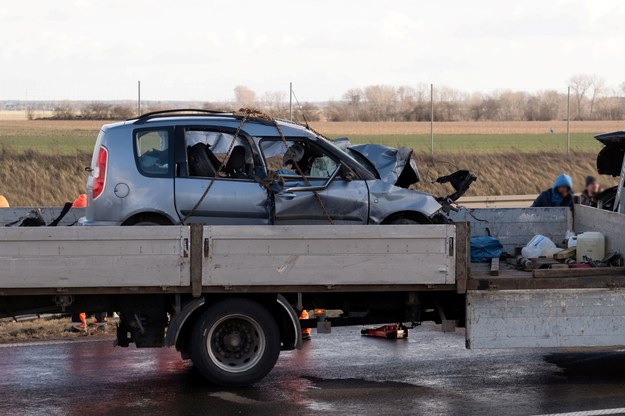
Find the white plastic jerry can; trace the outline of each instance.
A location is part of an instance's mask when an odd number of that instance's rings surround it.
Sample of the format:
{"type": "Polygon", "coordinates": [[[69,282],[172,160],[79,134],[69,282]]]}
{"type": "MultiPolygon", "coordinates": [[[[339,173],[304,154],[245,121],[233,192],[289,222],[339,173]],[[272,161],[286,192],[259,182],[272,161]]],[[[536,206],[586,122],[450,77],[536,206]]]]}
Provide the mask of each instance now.
{"type": "Polygon", "coordinates": [[[578,235],[577,238],[576,254],[578,263],[590,260],[591,261],[601,261],[605,256],[605,238],[603,234],[599,232],[585,232],[578,235]]]}

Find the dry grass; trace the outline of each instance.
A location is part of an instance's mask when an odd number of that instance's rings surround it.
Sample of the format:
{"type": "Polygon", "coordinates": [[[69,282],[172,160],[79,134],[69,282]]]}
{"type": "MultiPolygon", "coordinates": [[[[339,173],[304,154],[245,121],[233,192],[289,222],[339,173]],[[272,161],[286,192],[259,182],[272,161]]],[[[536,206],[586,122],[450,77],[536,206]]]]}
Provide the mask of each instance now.
{"type": "MultiPolygon", "coordinates": [[[[486,134],[548,134],[552,128],[558,133],[566,133],[566,121],[557,121],[538,122],[518,121],[486,121],[472,122],[468,121],[454,122],[434,122],[434,134],[454,134],[463,135],[486,134]]],[[[417,135],[430,133],[430,122],[312,122],[311,127],[323,134],[331,136],[342,135],[417,135]]],[[[571,121],[571,133],[588,133],[595,134],[603,132],[625,129],[625,121],[571,121]]]]}
{"type": "MultiPolygon", "coordinates": [[[[564,173],[571,174],[576,192],[581,192],[585,176],[591,174],[596,175],[596,153],[584,152],[586,153],[573,153],[569,156],[558,153],[517,153],[495,154],[452,154],[435,156],[433,162],[429,155],[419,154],[416,157],[423,181],[416,188],[435,194],[441,194],[441,185],[431,183],[432,179],[449,173],[457,169],[468,169],[477,175],[478,179],[471,187],[467,195],[481,196],[498,195],[536,194],[550,186],[557,175],[564,173]]],[[[600,180],[604,187],[611,186],[617,182],[615,178],[602,176],[600,180]]]]}
{"type": "Polygon", "coordinates": [[[73,155],[52,155],[29,151],[19,153],[7,148],[1,148],[0,153],[0,191],[9,201],[12,206],[62,206],[64,202],[73,201],[79,193],[84,193],[87,174],[83,169],[90,164],[91,157],[89,153],[84,152],[73,155]]]}
{"type": "MultiPolygon", "coordinates": [[[[590,152],[573,153],[569,156],[559,153],[531,153],[513,152],[496,154],[488,153],[462,154],[457,153],[436,155],[433,161],[427,154],[417,154],[416,158],[423,180],[416,188],[436,194],[443,193],[440,185],[434,185],[430,183],[432,179],[449,173],[457,169],[468,169],[477,174],[478,180],[467,195],[499,195],[534,194],[548,187],[559,173],[568,173],[572,175],[577,191],[581,191],[581,185],[585,176],[596,173],[595,163],[596,153],[590,152]]],[[[0,192],[6,196],[12,206],[61,206],[64,202],[71,201],[79,194],[84,192],[86,177],[83,167],[89,164],[90,156],[87,152],[74,155],[55,155],[43,154],[31,151],[20,153],[5,149],[0,151],[0,192]]],[[[605,177],[601,179],[605,186],[614,182],[614,178],[605,177]]]]}
{"type": "MultiPolygon", "coordinates": [[[[563,172],[571,173],[578,187],[585,175],[594,173],[597,143],[583,131],[594,133],[625,128],[625,122],[592,122],[573,122],[575,151],[570,156],[552,151],[564,147],[561,138],[552,139],[554,135],[545,135],[544,131],[550,127],[563,128],[564,122],[478,122],[439,123],[436,130],[442,134],[437,137],[435,163],[431,164],[430,157],[421,154],[417,157],[424,180],[418,188],[436,193],[441,193],[425,180],[454,171],[453,166],[474,171],[479,177],[469,195],[533,194],[547,187],[557,174],[563,172]],[[460,134],[469,132],[474,135],[465,137],[460,134]],[[502,131],[511,131],[510,135],[501,134],[502,131]],[[557,145],[550,145],[553,140],[557,141],[557,145]]],[[[84,192],[87,173],[83,170],[90,162],[94,142],[102,121],[57,121],[51,120],[17,121],[0,120],[0,193],[7,197],[12,206],[58,206],[84,192]]],[[[354,142],[377,142],[394,146],[407,145],[419,152],[428,148],[429,138],[416,135],[429,129],[428,123],[314,123],[315,128],[326,134],[336,136],[345,133],[356,136],[354,142]]],[[[612,178],[606,178],[604,182],[611,184],[612,178]]]]}
{"type": "Polygon", "coordinates": [[[89,336],[110,336],[115,333],[113,329],[117,323],[117,319],[109,319],[108,327],[106,331],[98,331],[94,326],[90,326],[86,333],[82,333],[66,332],[65,330],[71,326],[71,319],[68,317],[48,317],[24,321],[16,322],[12,319],[0,319],[0,342],[20,341],[42,339],[77,338],[89,336]]]}
{"type": "MultiPolygon", "coordinates": [[[[28,112],[24,110],[13,111],[11,110],[0,110],[0,119],[5,120],[28,120],[28,112]]],[[[47,110],[33,110],[32,113],[33,118],[45,118],[53,116],[54,112],[47,110]]]]}
{"type": "Polygon", "coordinates": [[[46,132],[58,130],[68,134],[79,134],[84,130],[97,132],[106,122],[95,120],[6,120],[2,119],[0,122],[0,130],[3,134],[24,134],[24,132],[37,132],[46,131],[46,132]]]}

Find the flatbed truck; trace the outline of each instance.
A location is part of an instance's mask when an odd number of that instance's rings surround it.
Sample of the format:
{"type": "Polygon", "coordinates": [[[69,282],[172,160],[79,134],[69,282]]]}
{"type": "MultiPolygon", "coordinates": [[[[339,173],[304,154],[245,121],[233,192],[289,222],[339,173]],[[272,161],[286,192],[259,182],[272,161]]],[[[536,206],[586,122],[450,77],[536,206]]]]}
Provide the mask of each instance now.
{"type": "MultiPolygon", "coordinates": [[[[86,311],[118,311],[117,346],[174,347],[211,382],[227,386],[249,385],[266,376],[275,365],[280,351],[300,348],[302,328],[318,328],[321,333],[332,326],[435,321],[445,330],[466,327],[466,348],[565,347],[604,347],[625,345],[625,273],[597,276],[581,272],[573,277],[535,278],[531,274],[502,267],[498,276],[492,276],[484,265],[469,262],[470,236],[490,233],[501,241],[507,253],[527,243],[536,233],[560,242],[567,231],[600,231],[606,236],[607,250],[625,252],[625,214],[576,205],[573,211],[567,208],[519,208],[462,210],[453,216],[454,223],[431,225],[376,225],[200,226],[67,227],[83,213],[74,208],[58,227],[3,227],[0,236],[0,317],[31,313],[86,311]],[[300,309],[341,309],[340,317],[299,320],[300,309]]],[[[26,210],[0,209],[0,224],[7,224],[26,210]]],[[[59,213],[55,208],[42,211],[48,221],[59,213]]]]}

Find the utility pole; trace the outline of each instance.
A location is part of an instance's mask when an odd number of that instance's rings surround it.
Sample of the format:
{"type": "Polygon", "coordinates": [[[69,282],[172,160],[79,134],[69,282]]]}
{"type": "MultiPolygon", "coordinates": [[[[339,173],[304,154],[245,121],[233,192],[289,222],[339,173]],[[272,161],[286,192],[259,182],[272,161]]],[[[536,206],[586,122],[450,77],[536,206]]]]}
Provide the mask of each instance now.
{"type": "Polygon", "coordinates": [[[289,120],[293,121],[292,112],[292,98],[293,94],[292,83],[291,81],[289,84],[289,120]]]}
{"type": "Polygon", "coordinates": [[[431,84],[430,99],[430,108],[431,112],[430,117],[431,115],[430,122],[431,144],[431,156],[433,159],[434,155],[434,134],[433,127],[434,111],[433,90],[433,84],[431,84]]]}
{"type": "Polygon", "coordinates": [[[137,115],[140,116],[141,116],[141,84],[140,79],[137,83],[137,115]]]}
{"type": "Polygon", "coordinates": [[[567,124],[566,129],[567,127],[567,155],[570,154],[570,92],[571,88],[572,87],[568,86],[567,91],[567,124]]]}

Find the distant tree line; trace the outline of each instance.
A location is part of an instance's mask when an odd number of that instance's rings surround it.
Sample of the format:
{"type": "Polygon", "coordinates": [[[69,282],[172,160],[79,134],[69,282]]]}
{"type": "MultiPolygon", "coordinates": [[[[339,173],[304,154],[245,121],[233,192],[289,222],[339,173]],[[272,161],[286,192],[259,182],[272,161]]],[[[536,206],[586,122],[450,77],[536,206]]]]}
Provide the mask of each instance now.
{"type": "MultiPolygon", "coordinates": [[[[485,120],[508,121],[546,121],[567,118],[567,93],[562,91],[546,90],[533,93],[505,90],[492,93],[467,93],[444,86],[434,86],[433,117],[435,121],[478,121],[485,120]]],[[[415,86],[401,86],[375,85],[347,90],[340,100],[332,100],[322,105],[304,104],[294,107],[294,118],[301,118],[302,113],[311,121],[321,120],[336,121],[429,121],[431,116],[430,86],[425,83],[415,86]]],[[[596,75],[581,74],[571,77],[568,83],[571,88],[570,109],[572,120],[619,120],[625,118],[625,82],[618,88],[608,88],[603,78],[596,75]]],[[[286,117],[288,110],[287,93],[276,92],[266,93],[258,99],[254,91],[244,86],[237,86],[234,91],[234,108],[245,107],[259,108],[275,116],[286,117]]]]}
{"type": "MultiPolygon", "coordinates": [[[[545,90],[532,93],[520,91],[503,90],[490,93],[467,93],[450,87],[434,85],[433,115],[434,121],[545,121],[566,119],[567,113],[567,91],[545,90]]],[[[332,121],[429,121],[431,116],[430,87],[427,83],[414,86],[371,85],[363,88],[356,88],[346,91],[339,100],[331,100],[324,103],[294,102],[292,117],[299,122],[327,120],[332,121]]],[[[596,75],[578,74],[567,80],[571,90],[570,107],[571,118],[575,120],[620,120],[625,118],[625,82],[617,88],[608,87],[604,79],[596,75]]],[[[234,100],[227,102],[150,102],[142,105],[143,112],[180,107],[188,107],[230,111],[235,111],[241,108],[251,108],[259,110],[278,118],[289,118],[288,91],[266,92],[260,96],[248,87],[241,85],[234,88],[234,100]]],[[[136,116],[136,106],[130,102],[76,102],[62,101],[53,103],[52,119],[84,119],[113,120],[126,119],[136,116]]]]}
{"type": "MultiPolygon", "coordinates": [[[[66,120],[78,119],[99,120],[121,120],[130,118],[135,115],[135,110],[130,104],[97,102],[81,103],[66,101],[56,103],[53,108],[51,119],[66,120]]],[[[32,118],[30,114],[34,114],[30,108],[27,112],[28,118],[32,118]]]]}

